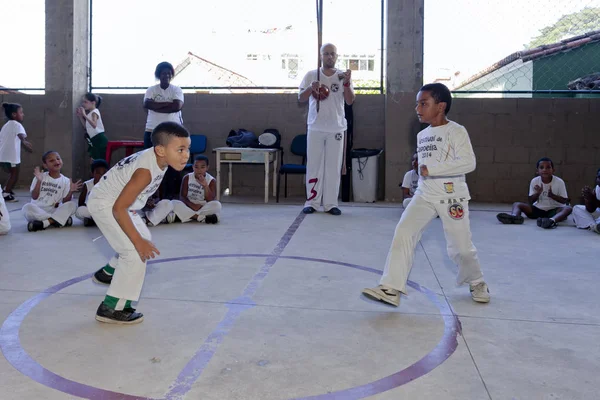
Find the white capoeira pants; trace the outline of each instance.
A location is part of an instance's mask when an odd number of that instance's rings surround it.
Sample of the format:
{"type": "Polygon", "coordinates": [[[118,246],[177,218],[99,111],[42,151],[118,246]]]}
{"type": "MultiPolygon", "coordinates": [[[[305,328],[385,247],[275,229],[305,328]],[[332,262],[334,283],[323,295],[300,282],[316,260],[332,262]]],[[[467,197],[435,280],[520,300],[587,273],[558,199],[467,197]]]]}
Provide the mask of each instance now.
{"type": "Polygon", "coordinates": [[[478,258],[477,251],[472,242],[470,227],[468,201],[461,202],[452,200],[452,205],[445,199],[443,205],[439,199],[435,202],[425,200],[420,194],[415,194],[405,211],[404,211],[396,228],[394,236],[387,258],[383,275],[380,284],[406,294],[406,282],[413,264],[416,246],[425,228],[438,214],[442,222],[447,244],[447,251],[449,256],[459,267],[457,279],[457,285],[468,283],[474,285],[483,281],[483,276],[478,258]]]}
{"type": "MultiPolygon", "coordinates": [[[[103,205],[96,205],[93,200],[88,203],[88,208],[96,224],[112,248],[117,254],[108,262],[115,270],[107,295],[121,299],[134,301],[138,302],[144,281],[146,269],[146,262],[142,261],[132,242],[124,232],[115,219],[112,212],[112,204],[107,206],[103,205]]],[[[134,225],[142,237],[147,240],[151,239],[150,231],[140,216],[138,212],[129,211],[129,215],[134,225]]]]}
{"type": "Polygon", "coordinates": [[[403,201],[403,208],[407,208],[409,203],[411,202],[412,198],[412,197],[408,198],[405,198],[403,201]]]}
{"type": "Polygon", "coordinates": [[[326,212],[333,208],[338,206],[338,199],[342,166],[344,145],[344,132],[331,133],[327,132],[317,131],[309,129],[307,139],[307,162],[306,185],[307,199],[305,203],[305,207],[311,206],[315,209],[319,209],[322,203],[326,212]]]}
{"type": "Polygon", "coordinates": [[[89,211],[87,206],[79,206],[76,211],[75,214],[75,215],[78,219],[82,220],[85,218],[92,219],[91,213],[89,211]]]}
{"type": "Polygon", "coordinates": [[[9,232],[11,228],[10,218],[8,210],[7,210],[3,196],[0,195],[0,235],[3,235],[9,232]]]}
{"type": "Polygon", "coordinates": [[[162,200],[157,203],[153,209],[145,212],[146,217],[154,226],[158,225],[167,217],[169,213],[173,211],[173,206],[170,200],[162,200]]]}
{"type": "Polygon", "coordinates": [[[69,217],[73,216],[77,209],[76,203],[72,201],[67,201],[69,202],[63,203],[56,208],[53,208],[47,211],[36,205],[37,204],[28,203],[23,206],[22,211],[24,216],[27,221],[44,221],[51,218],[59,224],[64,226],[69,217]]]}
{"type": "Polygon", "coordinates": [[[195,211],[188,207],[186,204],[179,200],[172,200],[173,208],[174,211],[177,216],[183,223],[187,222],[192,221],[192,217],[196,215],[198,216],[197,220],[201,222],[203,221],[205,216],[210,215],[215,215],[219,216],[223,205],[218,201],[212,201],[205,203],[199,211],[195,211]]]}
{"type": "Polygon", "coordinates": [[[588,212],[584,205],[577,205],[573,207],[572,217],[574,222],[578,228],[583,229],[591,229],[596,230],[596,226],[600,223],[600,208],[596,209],[593,213],[588,212]]]}

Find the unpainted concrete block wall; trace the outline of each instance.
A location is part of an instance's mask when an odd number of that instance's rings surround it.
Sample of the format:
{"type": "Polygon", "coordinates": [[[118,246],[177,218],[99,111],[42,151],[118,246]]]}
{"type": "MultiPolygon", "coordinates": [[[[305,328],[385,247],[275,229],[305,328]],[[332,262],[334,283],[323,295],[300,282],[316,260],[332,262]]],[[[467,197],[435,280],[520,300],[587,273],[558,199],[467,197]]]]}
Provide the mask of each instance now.
{"type": "MultiPolygon", "coordinates": [[[[596,171],[600,166],[600,137],[597,120],[600,115],[600,99],[454,99],[449,118],[467,127],[478,161],[477,170],[467,176],[473,200],[481,202],[509,202],[526,200],[529,182],[535,174],[535,162],[544,156],[552,158],[556,168],[556,174],[565,180],[570,197],[577,203],[582,185],[593,185],[596,171]]],[[[273,127],[279,129],[282,135],[282,146],[286,149],[284,162],[299,163],[301,158],[290,154],[289,149],[293,136],[306,132],[306,106],[298,104],[296,94],[226,95],[187,94],[183,112],[185,125],[194,134],[205,134],[208,138],[208,155],[211,161],[211,173],[215,173],[213,148],[225,145],[225,139],[231,129],[245,128],[260,134],[264,129],[273,127]]],[[[354,148],[386,148],[387,153],[394,152],[382,160],[379,177],[380,197],[393,198],[389,193],[395,193],[404,173],[409,167],[410,158],[415,149],[415,134],[422,128],[414,116],[412,98],[400,99],[403,111],[394,118],[388,117],[388,123],[395,124],[393,142],[384,143],[385,119],[385,95],[363,95],[357,97],[354,109],[355,115],[354,148]]],[[[33,154],[24,153],[19,187],[27,187],[31,181],[33,166],[39,165],[42,153],[55,145],[64,149],[65,132],[54,131],[49,121],[61,116],[63,99],[56,95],[32,96],[20,95],[0,95],[0,101],[20,102],[24,107],[26,115],[24,124],[35,149],[33,154]]],[[[146,117],[142,105],[142,95],[120,94],[105,94],[101,110],[109,139],[142,139],[146,117]]],[[[255,194],[259,196],[263,191],[263,167],[259,165],[235,165],[233,188],[236,194],[255,194]]],[[[298,196],[305,194],[301,176],[289,176],[289,195],[298,196]]],[[[74,170],[69,157],[65,157],[65,175],[74,170]]],[[[113,156],[113,162],[125,155],[123,150],[113,156]]],[[[6,174],[0,171],[0,182],[5,182],[6,174]]],[[[82,145],[81,153],[87,150],[82,145]]],[[[222,172],[227,174],[227,165],[222,172]]],[[[87,172],[87,165],[81,170],[87,172]]]]}
{"type": "Polygon", "coordinates": [[[477,159],[477,170],[467,176],[473,199],[482,202],[503,202],[526,201],[530,181],[535,175],[535,163],[542,157],[550,157],[554,163],[557,175],[565,181],[571,202],[578,204],[581,190],[584,185],[593,185],[597,170],[600,166],[600,133],[597,122],[600,112],[600,99],[454,99],[450,117],[468,129],[477,159]]]}
{"type": "MultiPolygon", "coordinates": [[[[212,149],[226,145],[225,141],[230,130],[244,128],[259,134],[268,128],[276,128],[281,132],[285,163],[301,163],[301,158],[289,152],[292,139],[297,135],[306,133],[306,120],[307,106],[298,103],[296,94],[222,94],[186,94],[183,114],[184,124],[192,134],[202,134],[207,136],[207,155],[211,162],[210,173],[216,174],[212,149]]],[[[60,111],[60,100],[45,96],[5,95],[0,97],[1,101],[19,102],[23,105],[26,114],[24,125],[35,148],[34,155],[23,153],[23,164],[18,186],[25,187],[31,182],[33,166],[40,164],[41,154],[52,146],[52,141],[59,141],[63,133],[46,128],[46,113],[60,111]]],[[[103,100],[100,108],[108,140],[142,140],[145,126],[146,114],[142,106],[143,94],[100,94],[103,100]]],[[[362,95],[357,98],[354,108],[355,121],[354,134],[354,148],[384,148],[384,95],[362,95]]],[[[236,194],[262,194],[264,189],[264,166],[243,164],[233,166],[233,186],[236,194]]],[[[301,175],[290,175],[288,179],[288,192],[290,196],[304,195],[304,188],[301,175]]],[[[124,150],[120,150],[113,154],[112,163],[125,155],[124,150]]],[[[222,182],[226,188],[228,167],[224,164],[222,182]]],[[[68,175],[73,168],[65,163],[64,174],[68,175]]],[[[380,174],[380,186],[383,190],[383,169],[380,174]]],[[[4,182],[6,175],[0,171],[0,182],[4,182]]],[[[86,145],[81,145],[81,152],[86,153],[86,145]]],[[[83,136],[84,131],[82,126],[78,134],[83,136]]],[[[74,177],[85,179],[88,175],[74,177]]],[[[88,172],[88,165],[81,170],[88,172]]]]}

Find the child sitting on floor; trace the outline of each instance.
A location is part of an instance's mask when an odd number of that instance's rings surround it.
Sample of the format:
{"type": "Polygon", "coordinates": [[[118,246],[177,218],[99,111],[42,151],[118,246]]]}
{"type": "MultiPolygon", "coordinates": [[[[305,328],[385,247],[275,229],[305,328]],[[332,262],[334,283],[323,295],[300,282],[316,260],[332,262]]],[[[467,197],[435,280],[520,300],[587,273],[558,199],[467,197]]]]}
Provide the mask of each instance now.
{"type": "Polygon", "coordinates": [[[585,186],[582,190],[582,194],[585,205],[576,205],[573,209],[573,219],[577,227],[581,229],[587,229],[600,234],[600,169],[598,169],[595,182],[596,184],[595,189],[591,189],[589,186],[585,186]]]}
{"type": "Polygon", "coordinates": [[[42,172],[39,167],[35,167],[34,172],[34,178],[30,188],[32,198],[31,202],[24,205],[22,209],[23,214],[28,222],[28,231],[37,231],[46,229],[50,226],[61,227],[73,225],[71,216],[75,214],[77,207],[75,203],[71,201],[73,193],[81,188],[82,184],[80,180],[74,183],[60,172],[63,164],[60,155],[55,151],[47,151],[42,157],[43,165],[47,172],[42,172]]]}
{"type": "Polygon", "coordinates": [[[214,200],[216,196],[216,182],[213,176],[207,173],[209,162],[207,157],[200,155],[194,158],[193,172],[186,175],[182,181],[180,193],[180,200],[173,200],[173,210],[179,220],[184,223],[193,220],[210,224],[216,224],[219,220],[219,214],[222,207],[220,202],[214,200]]]}
{"type": "Polygon", "coordinates": [[[418,172],[418,155],[419,154],[415,153],[412,158],[411,166],[412,164],[413,169],[405,173],[401,186],[403,193],[403,207],[406,208],[412,199],[416,190],[418,186],[419,175],[418,172]]]}
{"type": "Polygon", "coordinates": [[[544,157],[539,160],[536,166],[538,175],[531,180],[529,192],[529,204],[519,202],[513,203],[512,214],[502,213],[497,214],[497,219],[504,224],[523,224],[524,219],[521,215],[523,212],[529,219],[537,219],[537,226],[546,229],[556,228],[558,223],[567,219],[568,215],[572,213],[572,208],[567,205],[569,201],[565,184],[561,178],[553,175],[554,171],[554,165],[550,158],[544,157]]]}
{"type": "Polygon", "coordinates": [[[92,161],[91,168],[93,178],[85,181],[79,196],[78,203],[78,207],[75,214],[76,217],[83,221],[84,226],[95,226],[93,219],[87,207],[87,201],[92,189],[109,169],[108,163],[102,159],[92,161]]]}

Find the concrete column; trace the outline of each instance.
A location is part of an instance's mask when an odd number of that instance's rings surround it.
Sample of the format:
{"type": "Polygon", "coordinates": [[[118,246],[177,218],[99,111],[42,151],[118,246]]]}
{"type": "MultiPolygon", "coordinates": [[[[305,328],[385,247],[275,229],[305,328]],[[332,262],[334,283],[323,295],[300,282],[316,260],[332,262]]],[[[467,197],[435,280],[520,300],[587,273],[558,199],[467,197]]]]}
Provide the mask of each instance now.
{"type": "Polygon", "coordinates": [[[53,149],[59,152],[64,161],[63,174],[75,179],[85,178],[89,176],[88,165],[87,145],[83,135],[83,129],[75,113],[75,109],[81,102],[81,97],[87,92],[88,78],[89,14],[89,2],[85,0],[46,0],[45,73],[45,127],[44,151],[53,149]]]}
{"type": "Polygon", "coordinates": [[[416,136],[421,126],[416,118],[414,110],[416,94],[422,85],[423,81],[423,38],[424,16],[424,0],[387,0],[386,90],[385,119],[385,198],[389,201],[401,201],[402,197],[400,185],[404,172],[410,169],[410,160],[416,148],[416,136]]]}

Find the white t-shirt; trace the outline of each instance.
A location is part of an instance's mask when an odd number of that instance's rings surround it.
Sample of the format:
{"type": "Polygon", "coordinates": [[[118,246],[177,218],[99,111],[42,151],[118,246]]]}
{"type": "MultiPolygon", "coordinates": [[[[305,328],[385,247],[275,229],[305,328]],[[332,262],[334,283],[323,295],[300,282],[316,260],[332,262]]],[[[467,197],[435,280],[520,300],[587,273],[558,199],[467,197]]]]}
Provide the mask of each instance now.
{"type": "MultiPolygon", "coordinates": [[[[31,199],[31,203],[37,205],[45,211],[50,213],[55,208],[62,203],[64,198],[69,194],[71,182],[70,179],[61,174],[58,178],[55,179],[50,176],[48,172],[43,172],[44,177],[42,181],[38,198],[35,200],[31,199]]],[[[37,177],[34,177],[29,191],[32,192],[36,186],[38,181],[37,177]]]]}
{"type": "MultiPolygon", "coordinates": [[[[344,71],[336,70],[334,74],[329,77],[325,75],[321,69],[319,82],[329,88],[330,92],[327,99],[320,101],[319,112],[316,111],[317,100],[311,95],[309,99],[309,109],[307,123],[309,129],[319,131],[332,133],[343,132],[347,130],[347,122],[345,118],[344,105],[344,92],[343,79],[340,79],[338,75],[344,71]]],[[[317,81],[317,70],[311,70],[305,75],[299,87],[300,92],[309,87],[313,81],[317,81]]],[[[349,86],[353,88],[352,80],[349,86]]]]}
{"type": "MultiPolygon", "coordinates": [[[[194,176],[194,172],[187,174],[188,180],[188,187],[187,198],[193,203],[202,205],[206,204],[204,187],[198,182],[194,176]]],[[[207,173],[206,174],[205,179],[209,185],[214,178],[214,177],[207,173]]]]}
{"type": "Polygon", "coordinates": [[[22,124],[14,120],[9,120],[2,128],[0,131],[0,162],[4,162],[14,164],[21,164],[21,141],[18,135],[21,134],[27,136],[26,132],[22,124]]]}
{"type": "Polygon", "coordinates": [[[93,114],[97,114],[98,118],[96,122],[96,128],[94,129],[90,123],[86,119],[86,129],[88,136],[89,134],[90,139],[99,134],[104,132],[104,126],[102,120],[101,115],[98,109],[93,109],[88,115],[88,116],[91,120],[93,114]]]}
{"type": "Polygon", "coordinates": [[[465,174],[474,171],[476,166],[476,160],[467,130],[455,122],[449,120],[447,124],[436,127],[429,126],[417,135],[417,149],[419,166],[426,165],[429,173],[427,177],[420,176],[417,192],[428,200],[459,199],[470,200],[470,195],[466,181],[465,174]]]}
{"type": "Polygon", "coordinates": [[[166,171],[166,167],[163,171],[159,166],[153,147],[148,149],[138,152],[120,161],[107,172],[94,187],[89,199],[90,202],[94,202],[98,208],[112,207],[124,188],[130,180],[136,170],[141,169],[146,169],[150,171],[151,175],[151,182],[140,194],[134,202],[129,208],[129,210],[136,211],[144,208],[148,199],[159,187],[166,171]]]}
{"type": "MultiPolygon", "coordinates": [[[[162,89],[159,84],[157,84],[148,88],[145,95],[144,100],[151,99],[156,102],[172,102],[176,100],[184,101],[184,96],[181,88],[170,83],[167,89],[162,89]]],[[[145,130],[147,131],[151,131],[160,123],[169,121],[183,124],[182,114],[181,111],[173,113],[159,113],[148,109],[148,113],[145,130]]]]}
{"type": "Polygon", "coordinates": [[[418,186],[419,176],[419,174],[413,169],[409,170],[411,171],[406,172],[403,179],[402,186],[404,188],[408,188],[410,196],[414,196],[414,194],[418,186]]]}
{"type": "Polygon", "coordinates": [[[534,177],[530,183],[529,196],[533,196],[536,192],[534,188],[537,185],[543,185],[543,190],[538,199],[533,205],[539,209],[544,210],[551,210],[565,205],[548,197],[548,191],[551,186],[553,194],[566,198],[568,198],[566,187],[564,181],[560,178],[556,176],[553,176],[551,182],[547,184],[543,184],[541,176],[534,177]]]}

